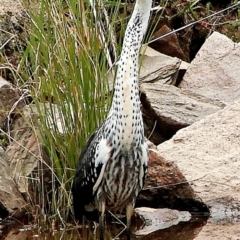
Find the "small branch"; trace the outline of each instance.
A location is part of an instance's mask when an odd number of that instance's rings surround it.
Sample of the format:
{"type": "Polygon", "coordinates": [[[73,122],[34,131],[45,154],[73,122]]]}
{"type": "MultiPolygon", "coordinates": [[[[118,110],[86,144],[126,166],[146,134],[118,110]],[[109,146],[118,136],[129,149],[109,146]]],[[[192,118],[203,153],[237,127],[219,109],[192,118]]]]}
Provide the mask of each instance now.
{"type": "Polygon", "coordinates": [[[201,180],[202,179],[206,177],[208,175],[205,175],[199,178],[195,179],[194,179],[190,181],[186,181],[188,180],[182,182],[170,184],[160,186],[154,187],[145,188],[142,190],[149,190],[153,189],[162,188],[166,187],[179,185],[192,182],[201,180]]]}
{"type": "Polygon", "coordinates": [[[119,239],[119,237],[122,233],[124,231],[127,229],[127,226],[117,217],[110,211],[107,211],[122,225],[123,225],[124,228],[113,238],[113,240],[118,239],[119,239]]]}
{"type": "Polygon", "coordinates": [[[1,51],[16,35],[14,35],[12,36],[6,41],[5,42],[0,48],[1,51]]]}
{"type": "Polygon", "coordinates": [[[207,19],[217,15],[226,11],[234,8],[240,5],[240,1],[237,2],[237,3],[224,9],[214,13],[210,15],[200,19],[196,21],[182,27],[165,34],[152,40],[145,44],[143,45],[147,45],[156,41],[172,34],[180,31],[187,28],[192,26],[207,19]]]}

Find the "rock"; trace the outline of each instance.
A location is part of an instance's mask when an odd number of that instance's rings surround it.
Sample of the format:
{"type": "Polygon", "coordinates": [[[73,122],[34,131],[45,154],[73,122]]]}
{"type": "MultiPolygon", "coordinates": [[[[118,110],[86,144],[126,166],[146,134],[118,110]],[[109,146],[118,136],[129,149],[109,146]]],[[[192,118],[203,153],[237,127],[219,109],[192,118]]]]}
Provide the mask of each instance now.
{"type": "Polygon", "coordinates": [[[140,50],[140,54],[143,55],[151,57],[159,56],[164,55],[162,56],[167,56],[155,50],[147,45],[142,45],[141,49],[140,50]]]}
{"type": "Polygon", "coordinates": [[[156,146],[148,142],[149,150],[149,156],[148,173],[144,187],[137,199],[136,203],[136,207],[169,208],[193,212],[203,212],[207,215],[209,211],[207,207],[195,193],[175,163],[171,162],[168,162],[158,154],[156,146]]]}
{"type": "Polygon", "coordinates": [[[5,128],[7,124],[7,119],[10,115],[15,109],[17,105],[18,103],[19,105],[19,97],[20,99],[18,92],[15,88],[12,87],[12,85],[0,76],[0,119],[0,128],[5,128]]]}
{"type": "MultiPolygon", "coordinates": [[[[173,33],[157,40],[150,44],[150,48],[151,47],[160,52],[164,54],[172,57],[176,57],[182,60],[186,61],[187,59],[179,43],[176,33],[173,33]]],[[[164,35],[171,32],[172,31],[168,26],[164,25],[162,27],[155,32],[154,33],[152,37],[154,39],[164,35]]]]}
{"type": "Polygon", "coordinates": [[[190,126],[179,131],[170,140],[158,145],[158,154],[167,160],[165,161],[174,161],[200,198],[206,203],[215,199],[219,199],[228,196],[239,202],[240,200],[240,190],[239,192],[240,180],[239,176],[240,168],[240,100],[238,100],[233,103],[226,106],[225,108],[194,123],[190,126]]]}
{"type": "Polygon", "coordinates": [[[238,223],[238,225],[228,224],[221,225],[215,224],[210,222],[205,225],[200,232],[194,239],[195,240],[238,240],[240,235],[240,228],[238,223]]]}
{"type": "Polygon", "coordinates": [[[145,226],[141,229],[134,232],[137,235],[147,235],[158,230],[168,228],[172,226],[177,224],[182,221],[188,221],[191,219],[191,215],[189,212],[185,211],[180,211],[168,209],[164,208],[165,209],[156,209],[144,207],[140,208],[135,208],[135,213],[142,218],[145,223],[145,226]]]}
{"type": "MultiPolygon", "coordinates": [[[[139,82],[151,82],[160,81],[163,83],[172,84],[172,85],[176,84],[176,80],[178,75],[178,70],[180,66],[181,62],[179,59],[170,57],[160,53],[158,53],[152,49],[148,47],[144,47],[141,51],[144,56],[142,60],[139,77],[140,78],[139,82]]],[[[111,72],[110,72],[108,76],[109,82],[109,89],[112,90],[113,88],[113,80],[114,78],[111,72]]]]}
{"type": "Polygon", "coordinates": [[[184,61],[182,61],[180,65],[177,78],[175,86],[179,86],[179,85],[181,82],[183,78],[183,77],[185,74],[190,64],[184,61]]]}
{"type": "Polygon", "coordinates": [[[38,182],[42,181],[45,188],[45,190],[50,183],[51,178],[50,167],[50,161],[45,149],[41,143],[39,138],[40,134],[38,128],[38,115],[34,111],[34,107],[27,105],[17,114],[13,120],[11,134],[13,141],[7,146],[6,152],[9,157],[10,167],[12,170],[14,179],[18,186],[19,191],[29,197],[32,197],[31,201],[37,200],[36,195],[34,198],[33,194],[38,194],[37,189],[32,186],[40,186],[38,182]],[[38,179],[42,176],[42,179],[38,179]]]}
{"type": "MultiPolygon", "coordinates": [[[[161,84],[161,82],[156,82],[152,83],[143,83],[139,86],[142,93],[141,99],[146,116],[151,116],[150,118],[156,120],[156,128],[164,137],[168,139],[180,129],[190,125],[206,116],[215,112],[223,108],[225,105],[217,101],[211,101],[205,97],[170,85],[161,84]]],[[[153,125],[149,125],[151,130],[153,129],[153,125]]]]}
{"type": "Polygon", "coordinates": [[[26,202],[21,194],[17,189],[17,185],[14,180],[12,169],[10,168],[7,155],[3,152],[0,152],[0,212],[5,211],[6,211],[14,217],[18,217],[22,216],[26,212],[29,207],[28,203],[26,202]]]}
{"type": "Polygon", "coordinates": [[[208,221],[209,224],[209,222],[217,224],[227,224],[231,223],[233,224],[238,223],[239,225],[240,221],[240,201],[236,201],[231,197],[227,196],[227,197],[212,200],[207,202],[208,206],[210,206],[211,210],[211,215],[208,221]]]}
{"type": "Polygon", "coordinates": [[[198,53],[195,58],[191,63],[187,70],[182,82],[180,83],[179,87],[183,89],[187,89],[193,92],[204,96],[210,99],[217,99],[225,103],[230,103],[239,98],[240,94],[240,90],[239,86],[240,82],[239,78],[240,72],[240,43],[235,43],[224,35],[217,32],[214,32],[205,42],[198,53]]]}
{"type": "Polygon", "coordinates": [[[178,74],[178,70],[181,63],[179,59],[166,56],[167,55],[160,54],[162,55],[152,57],[146,56],[143,59],[142,65],[140,70],[140,74],[139,79],[140,77],[140,83],[145,82],[151,82],[160,81],[163,83],[168,84],[175,85],[178,74]]]}

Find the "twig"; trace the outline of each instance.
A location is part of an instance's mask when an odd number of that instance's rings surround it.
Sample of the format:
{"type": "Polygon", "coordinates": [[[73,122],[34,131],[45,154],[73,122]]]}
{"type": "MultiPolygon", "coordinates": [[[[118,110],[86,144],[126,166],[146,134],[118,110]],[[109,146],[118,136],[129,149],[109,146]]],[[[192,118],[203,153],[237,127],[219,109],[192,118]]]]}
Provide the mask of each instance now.
{"type": "Polygon", "coordinates": [[[182,182],[170,184],[160,186],[154,187],[145,188],[142,190],[148,190],[160,188],[166,187],[179,185],[192,182],[200,180],[206,177],[207,175],[207,174],[199,178],[195,179],[194,179],[190,181],[187,180],[182,182]]]}
{"type": "Polygon", "coordinates": [[[148,139],[150,139],[155,129],[157,124],[157,120],[155,120],[154,125],[150,134],[149,133],[148,139]]]}
{"type": "Polygon", "coordinates": [[[127,230],[127,226],[117,217],[110,211],[108,211],[114,218],[124,226],[124,229],[121,230],[113,239],[113,240],[118,238],[123,231],[125,231],[126,228],[127,230]]]}
{"type": "Polygon", "coordinates": [[[20,102],[30,95],[28,92],[29,91],[25,91],[20,97],[13,105],[9,111],[8,115],[7,116],[7,128],[8,136],[7,134],[9,142],[11,142],[11,139],[9,138],[10,134],[10,129],[11,115],[16,108],[19,103],[20,102]]]}
{"type": "Polygon", "coordinates": [[[11,36],[8,40],[4,42],[2,46],[0,48],[1,51],[13,38],[17,35],[12,35],[14,36],[11,36]]]}
{"type": "Polygon", "coordinates": [[[238,6],[239,4],[240,6],[240,1],[237,2],[237,3],[224,9],[214,13],[210,15],[200,19],[196,21],[182,27],[165,34],[152,40],[147,43],[143,44],[146,45],[147,45],[156,41],[172,34],[180,31],[184,29],[192,26],[196,24],[197,23],[202,22],[202,21],[212,17],[226,11],[234,8],[238,6]]]}

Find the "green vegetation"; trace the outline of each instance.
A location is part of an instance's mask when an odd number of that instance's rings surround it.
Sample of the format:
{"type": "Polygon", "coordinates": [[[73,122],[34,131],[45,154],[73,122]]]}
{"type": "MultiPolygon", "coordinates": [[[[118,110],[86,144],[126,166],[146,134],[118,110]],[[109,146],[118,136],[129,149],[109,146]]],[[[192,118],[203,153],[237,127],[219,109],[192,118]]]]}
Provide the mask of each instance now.
{"type": "MultiPolygon", "coordinates": [[[[60,0],[54,1],[42,0],[39,8],[30,10],[31,26],[29,30],[30,37],[29,41],[22,64],[27,71],[28,78],[21,80],[29,85],[34,102],[38,110],[40,118],[41,137],[43,142],[46,147],[51,160],[50,169],[52,173],[52,189],[40,189],[39,194],[44,192],[47,196],[40,196],[39,199],[44,199],[51,218],[58,218],[66,220],[70,213],[71,207],[71,197],[70,193],[71,183],[79,153],[81,149],[90,135],[99,125],[106,116],[110,100],[107,81],[107,72],[109,68],[109,63],[104,50],[104,46],[100,39],[100,31],[94,18],[104,19],[102,6],[96,6],[97,10],[97,16],[94,15],[88,1],[81,1],[77,2],[73,0],[65,1],[60,0]]],[[[113,25],[116,20],[116,12],[110,12],[110,19],[111,24],[105,28],[113,29],[113,25]]],[[[119,2],[114,7],[116,11],[119,9],[119,2]]],[[[114,44],[109,37],[107,44],[114,44]]]]}

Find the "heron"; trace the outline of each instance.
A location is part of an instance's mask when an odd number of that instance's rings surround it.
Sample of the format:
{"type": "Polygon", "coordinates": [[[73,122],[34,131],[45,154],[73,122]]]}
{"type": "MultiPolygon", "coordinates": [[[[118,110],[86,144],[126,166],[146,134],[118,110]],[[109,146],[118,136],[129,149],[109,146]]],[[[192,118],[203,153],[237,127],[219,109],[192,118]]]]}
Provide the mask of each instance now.
{"type": "Polygon", "coordinates": [[[138,77],[139,63],[139,53],[142,41],[147,28],[151,10],[152,0],[136,0],[133,12],[126,29],[123,42],[120,58],[117,64],[117,70],[111,107],[105,120],[102,124],[90,137],[83,148],[79,158],[72,186],[73,204],[75,219],[82,223],[84,216],[90,219],[94,217],[97,209],[99,220],[100,240],[104,239],[104,219],[105,211],[109,211],[120,212],[124,210],[126,214],[127,238],[129,240],[131,235],[130,227],[136,199],[140,191],[143,187],[148,165],[148,152],[146,140],[144,134],[144,129],[142,115],[140,108],[139,85],[138,77]]]}

